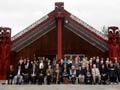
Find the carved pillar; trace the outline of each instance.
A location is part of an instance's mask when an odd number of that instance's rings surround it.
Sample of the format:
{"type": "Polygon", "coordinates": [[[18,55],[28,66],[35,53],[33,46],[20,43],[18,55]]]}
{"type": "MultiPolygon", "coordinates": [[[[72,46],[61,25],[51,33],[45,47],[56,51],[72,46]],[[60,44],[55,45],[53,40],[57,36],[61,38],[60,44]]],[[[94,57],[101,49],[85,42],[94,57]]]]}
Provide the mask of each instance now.
{"type": "Polygon", "coordinates": [[[109,27],[108,30],[108,37],[109,41],[108,39],[109,51],[109,58],[112,60],[114,60],[114,58],[119,58],[119,52],[120,54],[119,48],[120,50],[119,41],[119,32],[118,27],[112,26],[113,27],[109,27]]]}
{"type": "Polygon", "coordinates": [[[57,48],[58,48],[57,52],[58,56],[57,58],[59,61],[62,57],[62,18],[58,18],[57,21],[57,28],[58,26],[57,35],[58,36],[57,39],[58,37],[57,41],[58,39],[57,43],[58,41],[57,46],[58,44],[57,48]]]}
{"type": "Polygon", "coordinates": [[[8,28],[4,27],[6,28],[0,27],[0,50],[1,48],[0,53],[1,53],[0,56],[0,68],[1,66],[0,71],[0,79],[5,79],[6,77],[6,71],[8,70],[10,62],[10,52],[11,38],[11,30],[12,29],[8,28]]]}
{"type": "Polygon", "coordinates": [[[55,10],[56,14],[55,15],[57,22],[57,54],[58,64],[62,58],[62,21],[64,14],[63,15],[64,7],[64,3],[60,2],[56,3],[55,4],[55,10]]]}

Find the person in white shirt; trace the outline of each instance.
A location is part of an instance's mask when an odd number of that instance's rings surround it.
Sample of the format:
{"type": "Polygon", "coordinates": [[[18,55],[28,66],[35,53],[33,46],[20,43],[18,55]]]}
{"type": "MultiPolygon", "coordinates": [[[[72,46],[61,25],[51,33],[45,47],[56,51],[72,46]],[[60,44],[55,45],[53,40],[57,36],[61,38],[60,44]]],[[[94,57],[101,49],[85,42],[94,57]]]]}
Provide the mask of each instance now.
{"type": "Polygon", "coordinates": [[[101,77],[99,69],[96,67],[96,64],[93,64],[92,72],[93,80],[94,85],[95,84],[97,79],[98,79],[99,84],[100,83],[101,77]]]}
{"type": "Polygon", "coordinates": [[[39,68],[40,70],[44,68],[44,64],[42,59],[39,64],[39,68]]]}
{"type": "Polygon", "coordinates": [[[76,78],[76,70],[75,66],[72,66],[70,70],[70,75],[71,83],[74,84],[75,84],[76,78]]]}

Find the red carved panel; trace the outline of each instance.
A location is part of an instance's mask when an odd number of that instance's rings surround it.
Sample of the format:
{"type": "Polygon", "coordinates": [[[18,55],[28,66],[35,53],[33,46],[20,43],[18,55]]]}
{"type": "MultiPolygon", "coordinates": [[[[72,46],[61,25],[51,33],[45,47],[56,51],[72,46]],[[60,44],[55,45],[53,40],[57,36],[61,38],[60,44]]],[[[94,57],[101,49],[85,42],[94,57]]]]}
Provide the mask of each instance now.
{"type": "Polygon", "coordinates": [[[11,38],[11,29],[9,28],[4,27],[6,28],[4,28],[0,27],[0,79],[5,79],[6,77],[6,71],[8,70],[10,62],[10,52],[11,38]]]}
{"type": "Polygon", "coordinates": [[[120,54],[119,48],[120,50],[120,46],[119,43],[120,45],[119,41],[120,35],[119,37],[119,32],[118,27],[112,26],[113,27],[109,27],[108,30],[108,35],[109,41],[108,39],[109,49],[109,56],[113,61],[115,57],[116,58],[119,58],[120,57],[119,52],[120,54]]]}

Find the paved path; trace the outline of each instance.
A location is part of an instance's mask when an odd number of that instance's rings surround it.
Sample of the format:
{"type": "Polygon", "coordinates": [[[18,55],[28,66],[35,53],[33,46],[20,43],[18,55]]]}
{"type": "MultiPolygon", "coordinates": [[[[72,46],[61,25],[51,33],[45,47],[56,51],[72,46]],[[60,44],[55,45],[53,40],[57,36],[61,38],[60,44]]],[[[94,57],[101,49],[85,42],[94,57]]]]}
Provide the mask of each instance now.
{"type": "Polygon", "coordinates": [[[120,84],[118,85],[72,85],[68,84],[70,85],[0,85],[0,90],[120,90],[120,84]]]}

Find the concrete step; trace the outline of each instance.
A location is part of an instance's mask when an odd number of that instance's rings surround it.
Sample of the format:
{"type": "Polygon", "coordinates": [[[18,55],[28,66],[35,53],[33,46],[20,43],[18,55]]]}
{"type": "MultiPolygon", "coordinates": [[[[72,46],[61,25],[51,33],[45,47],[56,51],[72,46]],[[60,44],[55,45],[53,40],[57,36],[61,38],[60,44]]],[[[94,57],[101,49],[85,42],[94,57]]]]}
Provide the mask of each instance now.
{"type": "Polygon", "coordinates": [[[73,85],[69,84],[65,85],[66,84],[62,84],[58,85],[0,85],[0,90],[120,90],[120,84],[116,85],[73,85]]]}

